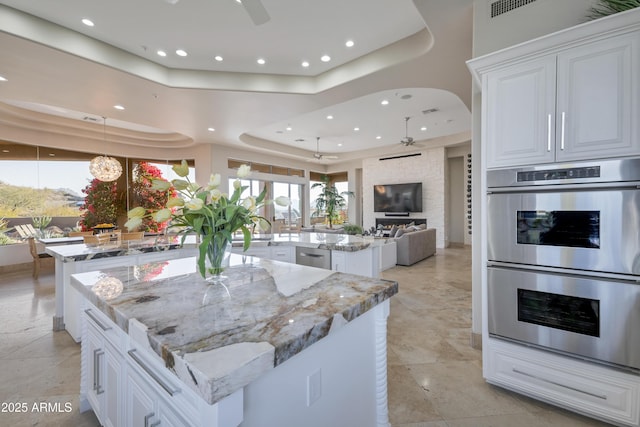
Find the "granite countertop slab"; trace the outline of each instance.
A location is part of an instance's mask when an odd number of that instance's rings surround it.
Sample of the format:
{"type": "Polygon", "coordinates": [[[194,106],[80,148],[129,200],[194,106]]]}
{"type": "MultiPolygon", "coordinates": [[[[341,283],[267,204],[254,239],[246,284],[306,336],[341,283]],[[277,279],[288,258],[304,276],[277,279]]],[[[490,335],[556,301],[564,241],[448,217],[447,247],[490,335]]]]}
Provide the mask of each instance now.
{"type": "MultiPolygon", "coordinates": [[[[283,234],[261,235],[259,239],[252,240],[252,246],[263,244],[270,246],[297,246],[309,248],[315,248],[345,251],[359,251],[367,248],[372,244],[372,240],[357,236],[344,234],[318,233],[283,234]]],[[[239,241],[235,244],[242,245],[239,241]]]]}
{"type": "Polygon", "coordinates": [[[231,254],[231,267],[225,269],[225,286],[208,284],[195,271],[196,262],[194,257],[128,267],[122,267],[72,275],[72,285],[92,303],[132,337],[142,335],[151,349],[164,361],[165,366],[211,405],[238,390],[340,327],[399,292],[396,282],[341,273],[293,264],[252,258],[254,262],[244,265],[242,255],[231,254]]]}
{"type": "MultiPolygon", "coordinates": [[[[46,247],[45,252],[57,259],[66,262],[72,262],[128,255],[140,253],[158,252],[177,249],[181,248],[181,238],[176,236],[156,236],[154,237],[146,237],[141,240],[121,241],[119,244],[111,243],[99,246],[86,245],[85,243],[46,247]]],[[[185,246],[195,243],[195,237],[188,236],[188,240],[185,241],[185,246]]]]}

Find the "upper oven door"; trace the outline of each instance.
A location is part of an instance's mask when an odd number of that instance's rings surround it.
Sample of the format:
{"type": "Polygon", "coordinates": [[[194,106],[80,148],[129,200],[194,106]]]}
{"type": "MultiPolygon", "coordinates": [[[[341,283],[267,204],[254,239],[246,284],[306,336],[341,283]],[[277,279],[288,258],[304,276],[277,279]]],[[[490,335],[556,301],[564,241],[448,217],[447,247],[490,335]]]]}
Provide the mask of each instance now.
{"type": "Polygon", "coordinates": [[[623,189],[594,189],[584,191],[544,191],[491,193],[488,197],[488,260],[494,261],[634,275],[640,275],[640,192],[637,188],[623,189]]]}

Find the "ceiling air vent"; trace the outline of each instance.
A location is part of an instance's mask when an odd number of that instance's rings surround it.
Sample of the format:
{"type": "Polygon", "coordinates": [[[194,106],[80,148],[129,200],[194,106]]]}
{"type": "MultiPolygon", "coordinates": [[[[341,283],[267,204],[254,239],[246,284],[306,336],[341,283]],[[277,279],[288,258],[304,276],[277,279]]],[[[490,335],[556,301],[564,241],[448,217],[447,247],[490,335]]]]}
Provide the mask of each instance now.
{"type": "Polygon", "coordinates": [[[492,18],[533,2],[537,0],[499,0],[491,3],[491,18],[492,18]]]}

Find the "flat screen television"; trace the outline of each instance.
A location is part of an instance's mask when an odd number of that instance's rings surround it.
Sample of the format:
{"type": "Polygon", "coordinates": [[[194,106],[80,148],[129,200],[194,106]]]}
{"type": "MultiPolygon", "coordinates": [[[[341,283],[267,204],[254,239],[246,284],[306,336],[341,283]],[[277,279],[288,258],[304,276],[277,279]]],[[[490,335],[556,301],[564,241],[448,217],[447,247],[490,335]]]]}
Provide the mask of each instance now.
{"type": "Polygon", "coordinates": [[[422,212],[423,208],[422,203],[422,182],[415,183],[390,184],[378,185],[374,185],[374,212],[422,212]]]}

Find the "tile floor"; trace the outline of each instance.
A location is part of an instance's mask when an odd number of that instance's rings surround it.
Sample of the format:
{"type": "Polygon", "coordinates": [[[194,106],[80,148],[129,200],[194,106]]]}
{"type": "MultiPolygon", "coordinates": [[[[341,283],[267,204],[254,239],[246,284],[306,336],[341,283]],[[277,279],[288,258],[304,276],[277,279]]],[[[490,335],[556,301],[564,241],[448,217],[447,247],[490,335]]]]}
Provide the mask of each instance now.
{"type": "MultiPolygon", "coordinates": [[[[481,374],[481,352],[469,347],[471,294],[470,251],[467,247],[438,250],[437,255],[410,267],[397,267],[386,271],[383,277],[399,281],[400,293],[392,299],[388,342],[389,404],[390,420],[393,427],[408,427],[563,426],[601,426],[605,424],[528,399],[485,383],[481,374]]],[[[0,426],[24,427],[29,426],[54,426],[84,427],[100,425],[91,411],[81,414],[78,410],[80,347],[64,332],[53,333],[51,329],[54,310],[54,278],[51,268],[42,270],[39,281],[32,280],[29,270],[0,275],[0,403],[0,426]],[[10,404],[26,404],[26,413],[17,413],[10,404]],[[34,411],[42,402],[49,405],[48,410],[34,411]]]]}

